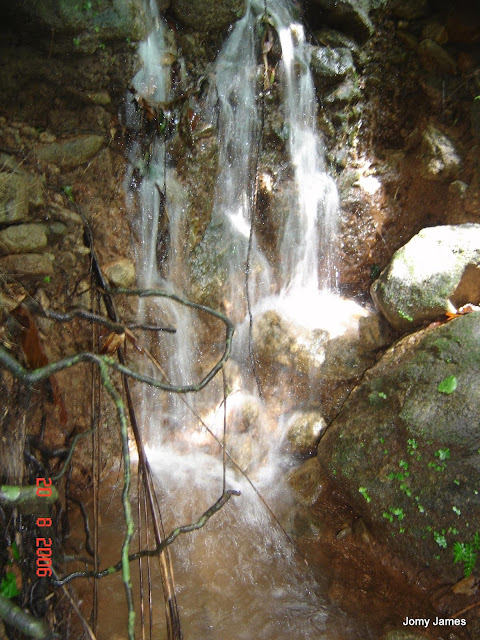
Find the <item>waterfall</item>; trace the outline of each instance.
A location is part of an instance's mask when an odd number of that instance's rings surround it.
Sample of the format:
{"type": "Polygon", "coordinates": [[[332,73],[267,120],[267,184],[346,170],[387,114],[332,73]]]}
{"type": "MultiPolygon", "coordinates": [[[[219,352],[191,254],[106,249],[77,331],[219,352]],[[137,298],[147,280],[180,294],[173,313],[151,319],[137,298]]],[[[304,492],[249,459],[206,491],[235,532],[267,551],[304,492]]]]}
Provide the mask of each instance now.
{"type": "Polygon", "coordinates": [[[319,288],[330,288],[334,283],[333,247],[335,243],[336,221],[338,210],[338,197],[335,185],[325,168],[324,151],[316,125],[317,113],[316,93],[310,68],[311,47],[306,41],[303,26],[293,20],[288,1],[267,3],[267,8],[277,29],[281,45],[285,87],[284,112],[289,135],[289,153],[294,172],[297,199],[288,219],[281,250],[283,259],[282,270],[282,291],[293,293],[304,292],[308,297],[316,293],[319,288]],[[319,283],[318,265],[319,253],[323,253],[327,266],[323,274],[323,282],[319,283]]]}
{"type": "MultiPolygon", "coordinates": [[[[306,325],[305,317],[324,305],[320,290],[334,290],[335,219],[339,201],[333,181],[326,173],[323,148],[316,128],[316,97],[310,69],[310,50],[302,26],[294,19],[291,0],[248,0],[246,13],[234,26],[213,66],[202,118],[218,129],[218,173],[211,223],[220,229],[222,245],[230,249],[224,261],[227,273],[224,295],[230,316],[239,326],[246,316],[245,271],[248,267],[250,301],[255,314],[272,307],[306,325]],[[289,214],[284,224],[280,269],[276,270],[262,250],[251,225],[255,214],[255,183],[261,145],[262,101],[259,97],[259,33],[265,9],[281,43],[282,112],[284,117],[293,196],[289,202],[289,214]],[[319,255],[324,266],[319,274],[319,255]]],[[[226,485],[242,490],[242,497],[231,501],[204,530],[174,544],[180,613],[191,637],[276,640],[326,637],[324,604],[314,580],[299,565],[292,548],[244,479],[229,469],[226,485]]],[[[211,438],[197,423],[198,412],[212,430],[221,431],[222,413],[220,381],[213,381],[212,390],[189,400],[194,414],[176,396],[167,401],[161,394],[143,393],[143,428],[148,438],[151,462],[164,498],[162,507],[167,528],[197,518],[200,505],[207,507],[217,498],[222,479],[221,459],[202,447],[211,438]]],[[[140,136],[129,148],[129,166],[125,183],[129,206],[139,212],[138,282],[140,287],[159,287],[183,295],[186,269],[185,230],[189,203],[187,191],[171,160],[165,140],[160,135],[141,145],[142,117],[130,99],[126,116],[128,126],[140,136]],[[168,251],[159,269],[159,230],[168,228],[168,251]]],[[[279,425],[255,395],[248,373],[231,363],[229,373],[232,390],[227,403],[232,417],[236,402],[253,407],[254,434],[238,432],[229,444],[278,512],[288,514],[291,503],[290,493],[278,467],[273,432],[279,425]]],[[[142,318],[159,317],[177,328],[176,338],[159,348],[171,382],[184,384],[195,380],[202,357],[199,319],[193,313],[164,302],[153,305],[151,301],[140,306],[142,318]]],[[[133,80],[137,103],[142,100],[168,116],[172,94],[166,27],[151,0],[152,34],[139,50],[142,66],[133,80]]],[[[246,345],[239,327],[235,350],[238,363],[245,362],[246,345]]]]}

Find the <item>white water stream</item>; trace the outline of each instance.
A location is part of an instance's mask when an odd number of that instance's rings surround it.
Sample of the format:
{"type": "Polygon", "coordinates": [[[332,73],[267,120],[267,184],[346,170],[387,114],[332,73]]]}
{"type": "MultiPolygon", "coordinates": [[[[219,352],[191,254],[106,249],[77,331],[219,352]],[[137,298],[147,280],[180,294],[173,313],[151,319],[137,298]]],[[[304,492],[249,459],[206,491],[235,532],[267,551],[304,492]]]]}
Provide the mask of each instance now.
{"type": "MultiPolygon", "coordinates": [[[[316,583],[296,557],[292,547],[243,478],[229,470],[226,486],[242,490],[242,497],[232,499],[201,531],[178,540],[173,548],[180,612],[186,638],[293,640],[297,638],[337,638],[336,631],[327,632],[327,615],[316,583]]],[[[278,34],[282,53],[282,104],[294,190],[281,248],[281,269],[276,274],[261,251],[253,233],[250,260],[250,296],[254,315],[271,308],[298,324],[312,328],[328,327],[325,308],[339,302],[333,291],[336,280],[334,258],[338,198],[335,185],[326,172],[322,144],[316,129],[316,99],[310,68],[310,48],[301,25],[294,20],[290,0],[266,0],[269,21],[278,34]],[[319,254],[327,266],[318,274],[319,254]]],[[[245,16],[235,24],[215,63],[203,118],[218,126],[219,170],[211,223],[222,226],[226,245],[230,246],[228,288],[223,292],[234,319],[239,325],[245,317],[245,272],[254,198],[256,158],[261,125],[259,92],[259,27],[265,6],[263,0],[250,0],[245,16]]],[[[180,399],[149,392],[143,403],[143,429],[147,436],[150,460],[158,483],[166,529],[196,519],[222,493],[222,455],[209,455],[199,448],[210,439],[180,399]]],[[[130,207],[141,212],[139,223],[138,286],[158,287],[183,295],[185,231],[184,224],[188,202],[184,187],[166,157],[165,143],[160,136],[151,145],[148,163],[143,158],[140,144],[132,143],[126,184],[130,207]],[[166,196],[170,245],[168,261],[160,274],[156,258],[161,207],[161,191],[166,196]]],[[[231,417],[235,403],[249,401],[257,408],[255,436],[242,434],[243,451],[248,448],[248,470],[256,485],[287,528],[292,499],[284,479],[286,460],[277,449],[283,438],[277,423],[254,394],[251,375],[242,371],[236,376],[239,386],[226,402],[231,417]]],[[[198,378],[197,364],[205,357],[196,338],[200,321],[192,312],[172,304],[147,302],[141,307],[144,317],[173,324],[177,329],[176,338],[160,349],[171,382],[186,384],[198,378]]],[[[153,105],[167,105],[172,97],[166,27],[151,0],[152,34],[139,48],[143,66],[132,82],[138,97],[153,105]]],[[[220,433],[223,419],[219,381],[210,392],[187,400],[213,430],[220,433]]],[[[248,360],[247,332],[239,330],[235,350],[239,362],[248,360]]],[[[140,130],[140,117],[131,103],[126,107],[129,127],[140,130]]],[[[337,313],[332,332],[342,323],[337,313]]]]}

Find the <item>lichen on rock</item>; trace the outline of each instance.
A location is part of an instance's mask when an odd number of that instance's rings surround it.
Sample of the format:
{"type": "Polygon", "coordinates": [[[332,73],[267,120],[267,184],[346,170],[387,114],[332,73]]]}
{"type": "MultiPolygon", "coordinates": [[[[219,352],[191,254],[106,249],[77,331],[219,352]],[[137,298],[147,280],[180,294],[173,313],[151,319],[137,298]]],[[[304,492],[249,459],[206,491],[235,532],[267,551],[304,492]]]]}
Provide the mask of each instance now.
{"type": "Polygon", "coordinates": [[[480,297],[480,225],[469,223],[464,225],[442,226],[424,229],[394,254],[391,262],[371,287],[371,292],[374,302],[394,328],[399,331],[407,331],[426,322],[434,320],[448,312],[454,312],[456,308],[468,303],[478,304],[480,297]]]}

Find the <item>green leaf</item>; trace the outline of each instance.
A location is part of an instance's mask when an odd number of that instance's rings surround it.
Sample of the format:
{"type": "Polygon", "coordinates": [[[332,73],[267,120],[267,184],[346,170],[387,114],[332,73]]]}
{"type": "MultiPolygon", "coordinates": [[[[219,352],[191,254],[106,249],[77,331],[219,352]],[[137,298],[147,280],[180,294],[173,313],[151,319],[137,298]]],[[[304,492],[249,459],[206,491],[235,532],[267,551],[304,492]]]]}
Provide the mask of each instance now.
{"type": "Polygon", "coordinates": [[[20,555],[17,544],[16,544],[14,540],[11,545],[12,553],[12,555],[15,561],[18,562],[20,561],[20,555]]]}
{"type": "Polygon", "coordinates": [[[457,388],[458,382],[456,377],[452,375],[442,380],[438,386],[438,391],[445,394],[450,394],[454,392],[457,388]]]}
{"type": "Polygon", "coordinates": [[[368,494],[367,488],[365,487],[359,487],[359,491],[367,502],[371,502],[371,498],[368,494]]]}
{"type": "Polygon", "coordinates": [[[398,315],[402,318],[410,322],[413,322],[413,317],[407,313],[400,309],[398,312],[398,315]]]}
{"type": "Polygon", "coordinates": [[[20,591],[16,584],[16,578],[15,573],[11,571],[7,571],[5,576],[2,580],[0,587],[0,593],[3,597],[8,598],[13,598],[19,595],[20,591]]]}
{"type": "MultiPolygon", "coordinates": [[[[72,203],[74,203],[73,188],[71,185],[67,185],[62,188],[62,189],[65,194],[72,203]]],[[[79,43],[75,43],[76,45],[79,43]]]]}
{"type": "Polygon", "coordinates": [[[480,551],[480,535],[477,531],[475,534],[473,543],[475,550],[480,551]]]}
{"type": "Polygon", "coordinates": [[[433,535],[436,543],[443,548],[447,548],[447,543],[446,538],[443,531],[441,533],[434,531],[433,535]]]}

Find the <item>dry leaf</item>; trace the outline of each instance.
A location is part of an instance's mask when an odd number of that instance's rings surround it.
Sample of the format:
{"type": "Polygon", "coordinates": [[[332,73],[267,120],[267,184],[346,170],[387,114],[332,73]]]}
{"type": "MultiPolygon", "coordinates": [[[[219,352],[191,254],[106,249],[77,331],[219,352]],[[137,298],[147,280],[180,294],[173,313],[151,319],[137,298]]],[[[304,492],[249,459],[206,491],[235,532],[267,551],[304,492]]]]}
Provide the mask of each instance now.
{"type": "Polygon", "coordinates": [[[452,589],[453,593],[458,594],[466,595],[470,596],[475,594],[476,590],[476,586],[475,584],[476,580],[475,576],[471,575],[462,579],[453,586],[452,589]]]}

